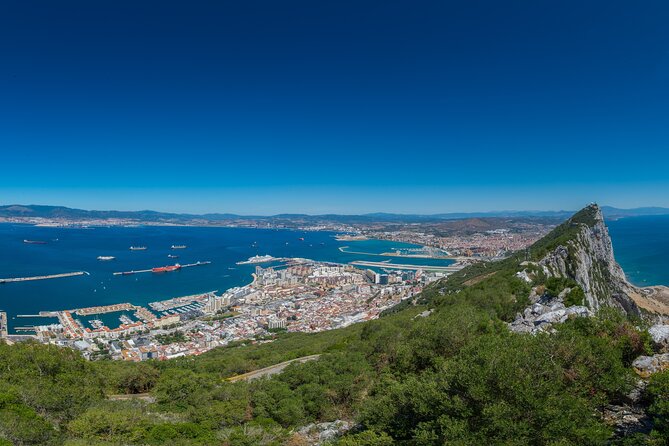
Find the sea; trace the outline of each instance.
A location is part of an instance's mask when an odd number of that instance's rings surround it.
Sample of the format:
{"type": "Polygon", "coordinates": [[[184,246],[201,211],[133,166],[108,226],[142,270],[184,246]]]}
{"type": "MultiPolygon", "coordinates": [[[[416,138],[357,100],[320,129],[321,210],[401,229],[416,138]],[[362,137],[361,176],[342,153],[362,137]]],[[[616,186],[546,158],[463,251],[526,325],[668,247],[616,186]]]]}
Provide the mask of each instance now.
{"type": "MultiPolygon", "coordinates": [[[[255,255],[270,255],[276,257],[297,257],[329,262],[344,263],[360,260],[420,265],[450,265],[453,260],[380,256],[379,254],[421,248],[417,245],[381,240],[337,241],[333,232],[238,228],[158,226],[72,228],[36,226],[21,224],[0,224],[0,278],[22,277],[86,271],[88,275],[33,281],[0,284],[0,311],[7,311],[10,333],[17,327],[53,323],[56,319],[42,318],[17,318],[17,315],[33,315],[43,311],[71,309],[127,302],[145,307],[149,302],[212,291],[222,292],[230,288],[250,284],[255,265],[237,265],[255,255]],[[159,274],[147,273],[114,276],[114,272],[149,269],[174,264],[191,264],[199,261],[212,263],[159,274]],[[114,256],[115,260],[99,261],[97,256],[114,256]],[[146,250],[130,250],[129,246],[146,246],[146,250]],[[186,249],[171,249],[171,245],[185,245],[186,249]],[[24,242],[24,240],[46,242],[38,244],[24,242]]],[[[99,316],[107,325],[114,324],[104,318],[118,318],[118,313],[111,316],[99,316]]],[[[263,268],[273,263],[262,263],[263,268]]]]}
{"type": "Polygon", "coordinates": [[[629,281],[638,286],[664,285],[669,287],[669,215],[651,216],[628,217],[606,222],[609,230],[613,245],[615,257],[623,269],[629,281]]]}

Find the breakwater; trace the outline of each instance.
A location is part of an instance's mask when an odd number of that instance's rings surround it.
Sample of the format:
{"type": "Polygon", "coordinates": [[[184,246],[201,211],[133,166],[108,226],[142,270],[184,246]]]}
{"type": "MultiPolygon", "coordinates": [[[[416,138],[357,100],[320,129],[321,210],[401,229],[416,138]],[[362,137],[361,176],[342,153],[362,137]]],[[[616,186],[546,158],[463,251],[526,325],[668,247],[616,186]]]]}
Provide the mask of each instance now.
{"type": "Polygon", "coordinates": [[[77,276],[85,275],[89,275],[89,273],[84,271],[78,271],[76,272],[63,273],[57,274],[47,275],[26,277],[6,278],[0,278],[0,283],[22,282],[29,281],[44,280],[62,278],[77,276]]]}

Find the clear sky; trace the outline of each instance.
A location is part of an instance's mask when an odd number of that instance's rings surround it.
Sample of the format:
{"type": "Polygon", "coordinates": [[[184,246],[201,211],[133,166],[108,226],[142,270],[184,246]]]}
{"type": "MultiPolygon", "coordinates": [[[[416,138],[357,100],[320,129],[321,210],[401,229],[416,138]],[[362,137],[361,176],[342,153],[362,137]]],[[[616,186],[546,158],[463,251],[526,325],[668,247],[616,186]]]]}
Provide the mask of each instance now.
{"type": "Polygon", "coordinates": [[[153,209],[169,211],[258,213],[299,212],[436,212],[514,209],[575,209],[591,201],[622,207],[669,204],[669,1],[652,1],[389,1],[128,1],[51,1],[7,0],[0,3],[0,203],[53,204],[94,209],[153,209]]]}

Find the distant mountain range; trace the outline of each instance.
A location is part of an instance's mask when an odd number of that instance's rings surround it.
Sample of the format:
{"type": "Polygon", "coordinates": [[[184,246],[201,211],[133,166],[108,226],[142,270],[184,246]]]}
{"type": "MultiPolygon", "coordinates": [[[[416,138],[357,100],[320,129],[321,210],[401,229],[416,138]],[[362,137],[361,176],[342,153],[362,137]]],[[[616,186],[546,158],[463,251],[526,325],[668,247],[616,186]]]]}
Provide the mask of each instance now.
{"type": "MultiPolygon", "coordinates": [[[[374,213],[358,215],[325,214],[321,215],[295,214],[280,214],[269,216],[240,215],[227,213],[189,214],[158,212],[149,210],[135,211],[109,211],[75,209],[61,206],[29,205],[7,205],[0,207],[0,218],[58,218],[72,220],[101,219],[130,219],[138,221],[165,222],[190,222],[199,221],[219,222],[235,220],[280,221],[309,222],[325,221],[345,223],[386,222],[413,222],[443,220],[454,220],[474,218],[547,218],[564,219],[572,215],[573,211],[562,210],[558,211],[501,211],[462,213],[444,213],[427,215],[417,214],[374,213]]],[[[625,217],[655,215],[669,215],[669,208],[655,207],[643,207],[631,209],[621,209],[603,205],[602,212],[607,219],[615,219],[625,217]]]]}

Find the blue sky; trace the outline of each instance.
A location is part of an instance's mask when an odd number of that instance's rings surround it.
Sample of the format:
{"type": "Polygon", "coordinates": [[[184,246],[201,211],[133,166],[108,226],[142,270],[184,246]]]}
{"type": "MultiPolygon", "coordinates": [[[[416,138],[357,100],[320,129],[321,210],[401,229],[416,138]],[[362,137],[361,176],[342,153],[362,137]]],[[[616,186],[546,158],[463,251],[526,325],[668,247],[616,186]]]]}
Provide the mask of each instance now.
{"type": "Polygon", "coordinates": [[[663,1],[517,2],[479,1],[393,2],[60,2],[5,1],[0,3],[0,203],[40,203],[99,209],[151,209],[194,212],[279,213],[439,212],[511,209],[575,209],[591,201],[623,207],[669,204],[669,4],[663,1]]]}

